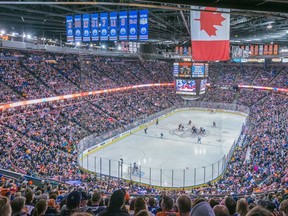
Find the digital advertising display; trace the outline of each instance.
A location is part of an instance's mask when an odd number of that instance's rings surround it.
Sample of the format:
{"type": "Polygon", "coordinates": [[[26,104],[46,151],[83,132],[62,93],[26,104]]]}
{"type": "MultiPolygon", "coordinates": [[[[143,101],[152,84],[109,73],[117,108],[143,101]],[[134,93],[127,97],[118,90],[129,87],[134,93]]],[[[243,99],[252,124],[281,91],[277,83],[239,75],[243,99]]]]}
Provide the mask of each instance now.
{"type": "Polygon", "coordinates": [[[201,80],[199,95],[200,94],[204,94],[206,90],[207,79],[205,79],[201,80]]]}
{"type": "Polygon", "coordinates": [[[178,79],[175,80],[176,94],[183,94],[196,95],[196,84],[195,80],[178,79]]]}
{"type": "Polygon", "coordinates": [[[195,78],[201,78],[205,76],[205,64],[203,63],[193,63],[192,68],[192,77],[195,78]]]}

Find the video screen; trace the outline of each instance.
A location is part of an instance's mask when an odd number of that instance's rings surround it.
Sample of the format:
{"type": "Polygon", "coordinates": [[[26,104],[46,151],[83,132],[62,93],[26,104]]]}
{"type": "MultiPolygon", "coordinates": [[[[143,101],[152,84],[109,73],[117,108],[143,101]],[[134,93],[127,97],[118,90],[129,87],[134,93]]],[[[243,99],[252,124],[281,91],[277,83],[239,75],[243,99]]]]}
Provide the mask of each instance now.
{"type": "Polygon", "coordinates": [[[196,95],[196,85],[195,80],[176,79],[175,83],[176,89],[176,93],[179,94],[187,94],[196,95]]]}
{"type": "Polygon", "coordinates": [[[179,72],[178,77],[183,78],[191,78],[191,64],[192,66],[191,62],[182,62],[180,63],[179,64],[179,72]]]}
{"type": "Polygon", "coordinates": [[[174,63],[173,66],[173,75],[174,77],[178,77],[179,73],[179,63],[174,63]]]}
{"type": "Polygon", "coordinates": [[[199,94],[204,94],[206,90],[207,79],[203,79],[202,81],[201,79],[200,90],[199,94]]]}

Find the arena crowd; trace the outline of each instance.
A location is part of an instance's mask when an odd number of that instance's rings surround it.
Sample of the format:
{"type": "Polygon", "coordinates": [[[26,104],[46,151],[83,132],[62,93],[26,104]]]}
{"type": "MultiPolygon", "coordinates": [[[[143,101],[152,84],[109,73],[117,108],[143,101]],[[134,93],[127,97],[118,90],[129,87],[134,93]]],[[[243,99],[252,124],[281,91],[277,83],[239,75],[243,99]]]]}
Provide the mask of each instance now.
{"type": "MultiPolygon", "coordinates": [[[[86,213],[96,215],[190,215],[222,215],[288,215],[287,191],[288,187],[288,167],[286,161],[288,157],[288,124],[287,95],[276,93],[232,88],[236,84],[259,85],[287,87],[288,73],[284,65],[273,65],[266,68],[256,64],[241,66],[229,63],[210,65],[209,82],[214,84],[200,100],[211,102],[231,103],[236,105],[244,105],[250,107],[250,115],[248,124],[242,132],[245,137],[245,145],[237,147],[225,172],[219,180],[191,190],[165,190],[118,179],[98,179],[92,174],[88,174],[79,169],[77,162],[77,143],[83,138],[91,134],[99,136],[116,129],[123,131],[130,123],[178,104],[182,99],[174,93],[174,89],[170,87],[158,87],[133,90],[39,104],[8,109],[0,112],[0,168],[46,179],[81,179],[83,183],[79,186],[62,184],[55,187],[45,181],[40,187],[24,179],[11,179],[3,177],[0,183],[0,215],[28,215],[82,215],[86,213]],[[251,161],[245,160],[245,153],[249,147],[251,154],[251,161]]],[[[0,103],[54,96],[79,92],[148,83],[169,82],[173,80],[170,63],[115,57],[90,57],[71,54],[60,54],[28,51],[0,50],[0,86],[1,90],[0,103]]]]}

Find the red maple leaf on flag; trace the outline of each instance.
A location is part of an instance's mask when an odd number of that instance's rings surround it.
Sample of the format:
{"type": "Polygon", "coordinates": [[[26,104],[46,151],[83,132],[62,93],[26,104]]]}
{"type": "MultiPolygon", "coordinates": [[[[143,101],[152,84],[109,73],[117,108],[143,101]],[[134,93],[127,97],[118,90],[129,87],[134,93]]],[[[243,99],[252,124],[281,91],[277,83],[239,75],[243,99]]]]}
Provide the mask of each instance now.
{"type": "MultiPolygon", "coordinates": [[[[221,13],[215,12],[200,11],[200,19],[194,19],[200,21],[200,30],[204,30],[209,36],[213,36],[212,35],[216,36],[216,34],[217,28],[213,27],[216,25],[219,26],[222,26],[222,22],[225,21],[225,18],[221,16],[221,13]]],[[[206,6],[205,10],[212,11],[217,11],[217,8],[207,7],[206,6]]]]}

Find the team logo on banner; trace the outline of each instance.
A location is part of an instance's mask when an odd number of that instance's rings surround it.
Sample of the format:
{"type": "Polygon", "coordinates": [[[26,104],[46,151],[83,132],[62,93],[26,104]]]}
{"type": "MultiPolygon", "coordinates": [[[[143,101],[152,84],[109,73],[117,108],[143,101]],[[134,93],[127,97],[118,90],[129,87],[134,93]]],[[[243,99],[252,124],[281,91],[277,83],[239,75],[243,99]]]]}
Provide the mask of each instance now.
{"type": "Polygon", "coordinates": [[[108,13],[101,13],[100,16],[101,27],[100,36],[100,40],[107,41],[108,39],[108,13]]]}
{"type": "Polygon", "coordinates": [[[117,39],[117,26],[118,28],[117,24],[118,22],[116,21],[118,21],[117,17],[118,13],[116,12],[110,12],[110,40],[116,41],[117,39]]]}
{"type": "Polygon", "coordinates": [[[81,15],[75,15],[74,17],[74,21],[75,37],[75,42],[81,42],[82,40],[82,34],[81,15]]]}
{"type": "Polygon", "coordinates": [[[147,40],[148,38],[148,10],[141,10],[139,11],[140,15],[140,20],[139,24],[140,30],[140,37],[139,35],[140,40],[147,40]]]}
{"type": "Polygon", "coordinates": [[[137,36],[138,20],[138,11],[130,11],[129,16],[129,39],[132,40],[137,40],[137,36]]]}
{"type": "Polygon", "coordinates": [[[89,42],[90,40],[90,15],[88,14],[84,14],[82,19],[83,21],[83,41],[85,42],[89,42]]]}
{"type": "Polygon", "coordinates": [[[230,57],[230,44],[229,40],[230,24],[230,17],[229,10],[216,8],[206,7],[192,7],[191,14],[191,36],[192,52],[192,56],[193,60],[205,61],[228,60],[230,57]]]}
{"type": "Polygon", "coordinates": [[[98,29],[99,27],[98,18],[98,14],[92,14],[91,17],[91,27],[92,41],[98,41],[99,39],[98,29]]]}
{"type": "Polygon", "coordinates": [[[119,35],[119,39],[122,40],[127,40],[128,37],[127,32],[127,11],[123,11],[119,13],[119,28],[120,30],[119,35]]]}
{"type": "Polygon", "coordinates": [[[67,38],[67,42],[72,42],[74,41],[73,28],[73,17],[71,16],[67,16],[66,19],[66,28],[67,38]]]}

